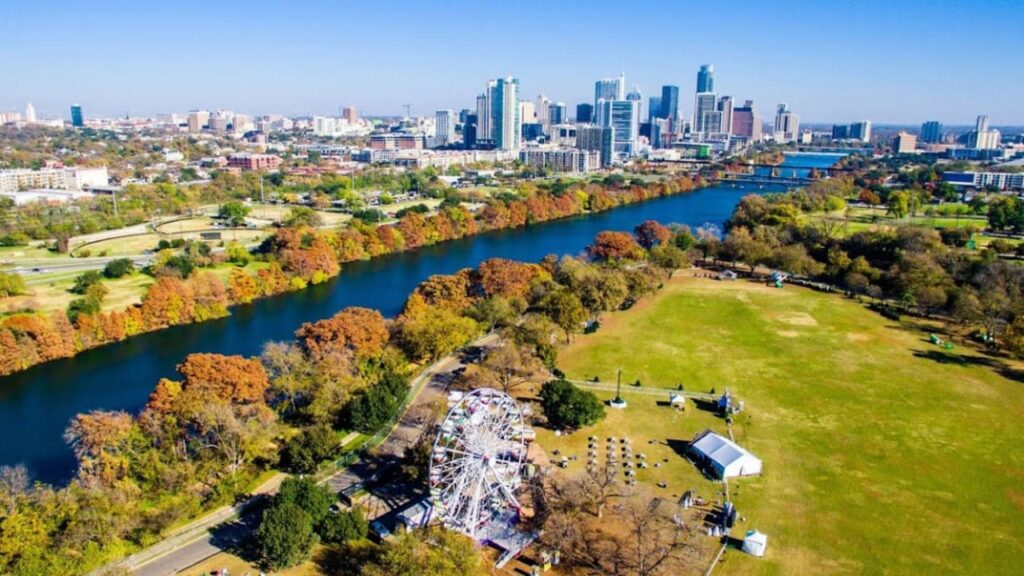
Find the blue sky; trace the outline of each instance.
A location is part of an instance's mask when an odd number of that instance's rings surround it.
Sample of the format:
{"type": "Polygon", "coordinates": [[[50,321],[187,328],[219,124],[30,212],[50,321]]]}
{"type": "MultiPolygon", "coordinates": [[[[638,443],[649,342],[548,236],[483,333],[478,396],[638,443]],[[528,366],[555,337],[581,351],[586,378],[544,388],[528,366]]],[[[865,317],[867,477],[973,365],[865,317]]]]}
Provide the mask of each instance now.
{"type": "Polygon", "coordinates": [[[21,108],[31,100],[42,116],[66,116],[68,105],[79,101],[88,115],[144,114],[200,108],[227,108],[249,113],[325,114],[351,103],[367,114],[399,114],[406,102],[420,115],[441,108],[469,108],[488,77],[518,75],[525,97],[542,93],[571,105],[593,99],[593,80],[625,71],[628,85],[638,84],[646,98],[666,83],[680,86],[680,108],[691,110],[696,71],[701,63],[715,64],[717,91],[741,101],[753,98],[767,118],[778,102],[787,102],[805,121],[838,122],[868,119],[884,124],[938,119],[950,124],[971,122],[978,113],[988,113],[994,124],[1024,124],[1024,9],[1021,0],[951,0],[716,2],[618,0],[614,1],[298,0],[198,2],[6,0],[0,21],[0,109],[21,108]]]}

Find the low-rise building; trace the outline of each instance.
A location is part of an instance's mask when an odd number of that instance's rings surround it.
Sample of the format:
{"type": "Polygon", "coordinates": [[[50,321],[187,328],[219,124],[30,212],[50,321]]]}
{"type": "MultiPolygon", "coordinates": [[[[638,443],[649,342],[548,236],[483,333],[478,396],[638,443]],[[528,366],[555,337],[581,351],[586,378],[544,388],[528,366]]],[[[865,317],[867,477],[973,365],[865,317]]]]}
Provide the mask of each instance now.
{"type": "Polygon", "coordinates": [[[568,148],[564,149],[536,148],[529,148],[520,151],[519,158],[524,164],[537,168],[548,168],[559,172],[582,173],[594,171],[600,169],[600,157],[599,152],[574,149],[568,148]]]}
{"type": "Polygon", "coordinates": [[[227,164],[228,168],[236,168],[245,171],[263,171],[276,170],[281,165],[282,159],[275,155],[267,154],[237,153],[228,157],[227,164]]]}
{"type": "Polygon", "coordinates": [[[0,192],[15,192],[33,189],[60,190],[85,190],[95,187],[105,187],[109,185],[109,177],[106,167],[92,168],[76,168],[55,167],[36,170],[24,169],[18,169],[0,170],[0,192]]]}
{"type": "Polygon", "coordinates": [[[968,187],[980,189],[991,186],[1003,191],[1013,191],[1020,192],[1024,191],[1024,173],[982,172],[946,172],[943,176],[943,181],[959,187],[968,187]]]}

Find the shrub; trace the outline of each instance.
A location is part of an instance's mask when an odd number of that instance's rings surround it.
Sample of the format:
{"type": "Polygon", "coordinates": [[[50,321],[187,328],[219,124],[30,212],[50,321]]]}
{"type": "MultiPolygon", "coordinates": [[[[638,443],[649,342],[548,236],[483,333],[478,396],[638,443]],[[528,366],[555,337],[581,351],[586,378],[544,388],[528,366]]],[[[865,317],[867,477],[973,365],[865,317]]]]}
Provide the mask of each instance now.
{"type": "Polygon", "coordinates": [[[0,297],[6,297],[27,294],[28,290],[23,278],[19,274],[0,272],[0,297]]]}
{"type": "Polygon", "coordinates": [[[89,270],[75,278],[74,284],[70,290],[72,293],[79,294],[85,294],[88,289],[92,286],[99,283],[104,278],[100,272],[93,270],[89,270]]]}
{"type": "Polygon", "coordinates": [[[134,272],[134,264],[131,259],[125,258],[120,258],[107,263],[103,270],[103,275],[107,278],[114,279],[123,277],[134,272]]]}

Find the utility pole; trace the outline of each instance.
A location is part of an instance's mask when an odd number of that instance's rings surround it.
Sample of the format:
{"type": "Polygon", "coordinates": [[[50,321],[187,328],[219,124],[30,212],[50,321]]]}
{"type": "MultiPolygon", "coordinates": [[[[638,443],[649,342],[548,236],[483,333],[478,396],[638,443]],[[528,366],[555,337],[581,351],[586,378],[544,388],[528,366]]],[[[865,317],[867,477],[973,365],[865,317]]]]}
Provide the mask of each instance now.
{"type": "Polygon", "coordinates": [[[260,193],[261,203],[263,210],[264,219],[266,219],[267,209],[265,201],[264,191],[263,176],[261,171],[259,178],[260,178],[260,193]]]}

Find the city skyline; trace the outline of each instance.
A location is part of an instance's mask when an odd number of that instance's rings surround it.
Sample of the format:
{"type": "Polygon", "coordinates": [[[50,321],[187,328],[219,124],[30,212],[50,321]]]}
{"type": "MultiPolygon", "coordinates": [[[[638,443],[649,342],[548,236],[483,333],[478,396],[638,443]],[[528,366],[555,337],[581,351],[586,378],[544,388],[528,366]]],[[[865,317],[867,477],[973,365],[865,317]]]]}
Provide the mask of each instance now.
{"type": "Polygon", "coordinates": [[[152,115],[198,108],[229,109],[252,114],[336,114],[341,106],[354,105],[368,115],[400,115],[408,103],[416,116],[432,116],[436,110],[472,108],[483,78],[519,77],[522,100],[542,93],[573,108],[593,100],[594,81],[626,74],[628,89],[638,85],[644,94],[656,95],[664,84],[680,87],[679,109],[692,109],[698,67],[713,64],[716,93],[755,101],[763,111],[785,101],[809,124],[871,119],[877,124],[913,124],[936,119],[948,125],[970,125],[978,114],[989,114],[993,125],[1024,124],[1024,115],[1013,95],[1024,89],[1024,80],[1008,72],[1024,64],[1018,31],[1024,17],[1011,3],[997,1],[961,6],[945,3],[906,2],[894,7],[875,2],[802,10],[798,1],[772,11],[743,1],[729,13],[750,22],[746,32],[727,43],[716,41],[722,30],[691,29],[670,39],[651,31],[649,16],[659,14],[659,26],[665,30],[715,9],[654,2],[631,8],[609,4],[604,11],[526,3],[510,11],[497,4],[450,3],[434,6],[398,3],[386,21],[370,7],[309,2],[296,5],[250,4],[245,16],[237,16],[242,6],[231,2],[209,7],[199,4],[132,6],[98,4],[81,11],[62,1],[11,7],[0,29],[0,49],[14,79],[0,90],[0,109],[22,109],[32,101],[40,118],[68,117],[70,104],[81,104],[86,116],[152,115]],[[648,30],[651,46],[622,46],[609,41],[580,42],[586,31],[609,22],[628,32],[648,30]],[[1001,38],[998,54],[983,44],[941,30],[951,24],[984,28],[989,36],[1001,38]],[[885,21],[913,21],[916,29],[936,29],[935,43],[916,35],[898,35],[885,21]],[[839,21],[860,32],[856,41],[845,35],[821,33],[839,21]],[[493,30],[507,27],[519,36],[495,48],[493,30]],[[425,18],[452,23],[435,30],[424,26],[425,18]],[[538,18],[558,24],[531,27],[538,18]],[[235,24],[219,30],[215,22],[235,24]]]}

